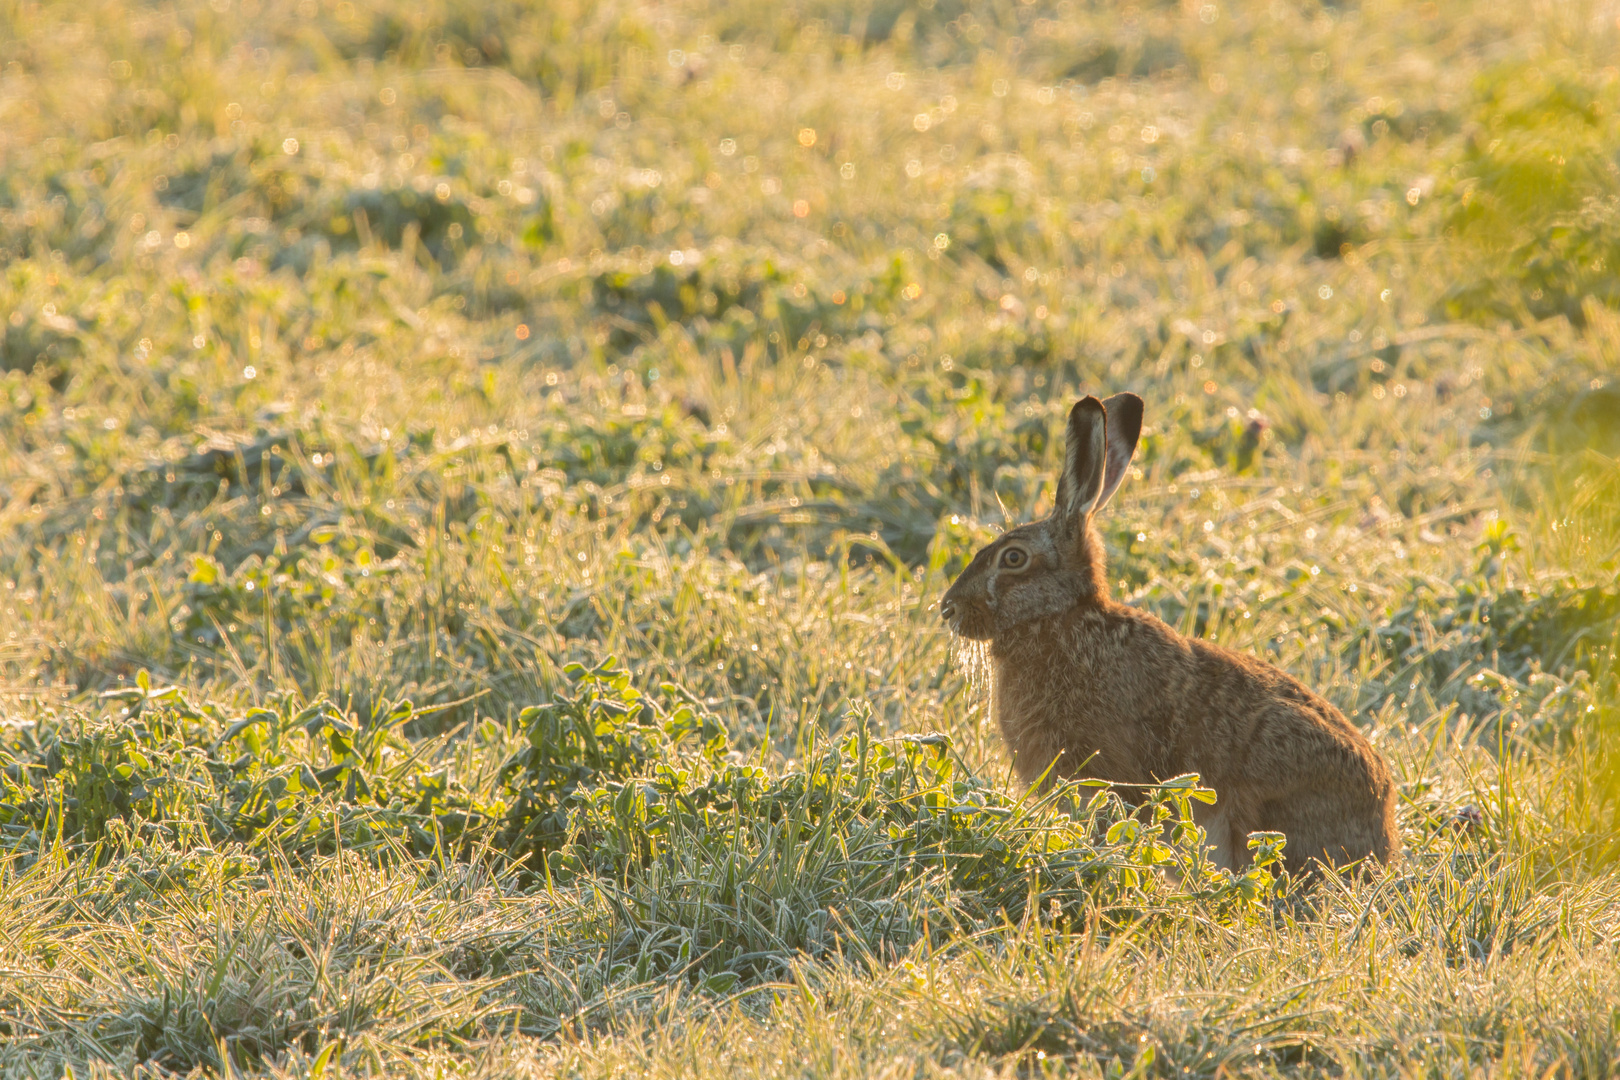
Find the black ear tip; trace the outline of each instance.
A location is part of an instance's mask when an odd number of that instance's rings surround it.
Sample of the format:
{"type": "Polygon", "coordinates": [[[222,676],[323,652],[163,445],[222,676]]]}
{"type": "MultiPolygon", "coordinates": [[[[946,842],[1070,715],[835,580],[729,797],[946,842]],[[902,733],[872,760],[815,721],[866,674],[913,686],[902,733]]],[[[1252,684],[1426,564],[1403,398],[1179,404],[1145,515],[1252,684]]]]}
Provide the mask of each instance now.
{"type": "Polygon", "coordinates": [[[1122,434],[1139,432],[1144,414],[1145,406],[1142,398],[1133,393],[1123,392],[1112,396],[1104,403],[1107,413],[1110,431],[1117,431],[1122,434]]]}
{"type": "Polygon", "coordinates": [[[1089,395],[1076,402],[1071,410],[1070,417],[1071,421],[1081,419],[1089,415],[1106,415],[1106,409],[1102,401],[1094,396],[1089,395]]]}

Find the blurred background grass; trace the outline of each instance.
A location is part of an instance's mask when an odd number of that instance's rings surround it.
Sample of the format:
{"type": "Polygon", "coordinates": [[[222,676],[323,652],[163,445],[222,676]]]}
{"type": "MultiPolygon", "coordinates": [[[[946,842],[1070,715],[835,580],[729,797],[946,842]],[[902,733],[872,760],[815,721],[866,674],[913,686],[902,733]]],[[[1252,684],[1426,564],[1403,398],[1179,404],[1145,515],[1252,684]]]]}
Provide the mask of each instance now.
{"type": "MultiPolygon", "coordinates": [[[[1441,1069],[1469,1023],[1463,1061],[1603,1076],[1614,1062],[1613,993],[1584,958],[1614,927],[1616,559],[1620,552],[1620,116],[1619,25],[1611,3],[1293,3],[517,3],[212,2],[0,4],[0,580],[0,707],[19,807],[28,763],[64,769],[60,746],[166,684],[197,706],[172,738],[221,752],[232,720],[327,699],[333,716],[380,724],[400,791],[435,769],[467,808],[497,815],[517,800],[498,767],[526,736],[520,712],[564,688],[563,665],[616,654],[646,688],[665,682],[727,727],[735,753],[789,771],[861,701],[884,732],[948,732],[964,769],[1005,786],[1006,762],[930,605],[978,543],[1049,506],[1065,408],[1079,393],[1137,390],[1149,403],[1138,466],[1104,521],[1118,595],[1184,628],[1269,657],[1334,699],[1394,758],[1414,860],[1412,925],[1451,927],[1483,903],[1576,909],[1547,978],[1595,1010],[1565,1021],[1535,1012],[1485,948],[1478,1010],[1464,1025],[1377,990],[1355,1010],[1367,1025],[1399,999],[1418,1031],[1254,1048],[1244,1068],[1441,1069]],[[1473,844],[1490,857],[1449,886],[1433,876],[1473,844]]],[[[893,1036],[926,1068],[969,1068],[939,1046],[999,1046],[984,1069],[1027,1060],[1015,1031],[1103,1023],[1059,992],[1066,981],[1005,942],[984,972],[997,1037],[944,1037],[937,1017],[893,1036]]],[[[630,1007],[574,1068],[692,1068],[630,1007]]],[[[1065,1068],[1142,1060],[1132,1025],[1050,1043],[1065,1068]]],[[[761,1044],[828,1029],[810,1004],[787,1025],[751,1014],[761,1044]]],[[[50,838],[19,809],[6,842],[30,866],[50,838]]],[[[873,1002],[895,991],[883,965],[837,992],[873,1002]]],[[[1322,949],[1314,922],[1271,945],[1297,957],[1322,949]]],[[[388,1029],[389,1060],[444,1033],[388,1029]]],[[[1429,931],[1356,946],[1350,968],[1429,931]]],[[[1242,946],[1198,941],[1162,945],[1206,956],[1242,946]]],[[[342,756],[312,743],[312,770],[342,756]]]]}

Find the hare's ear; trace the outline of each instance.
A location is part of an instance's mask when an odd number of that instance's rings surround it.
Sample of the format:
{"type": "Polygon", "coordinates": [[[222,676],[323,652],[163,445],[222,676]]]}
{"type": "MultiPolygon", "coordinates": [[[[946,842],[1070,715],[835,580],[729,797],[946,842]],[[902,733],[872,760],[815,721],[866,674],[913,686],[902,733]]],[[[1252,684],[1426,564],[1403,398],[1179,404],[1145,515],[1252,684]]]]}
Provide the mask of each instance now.
{"type": "Polygon", "coordinates": [[[1105,478],[1107,414],[1103,403],[1093,396],[1088,396],[1075,404],[1068,416],[1064,467],[1059,479],[1054,513],[1066,531],[1078,531],[1085,518],[1097,504],[1103,491],[1105,478]]]}
{"type": "Polygon", "coordinates": [[[1123,479],[1134,454],[1140,434],[1144,410],[1142,399],[1132,393],[1120,393],[1103,400],[1107,418],[1106,433],[1106,468],[1101,493],[1093,509],[1097,510],[1106,505],[1123,479]]]}

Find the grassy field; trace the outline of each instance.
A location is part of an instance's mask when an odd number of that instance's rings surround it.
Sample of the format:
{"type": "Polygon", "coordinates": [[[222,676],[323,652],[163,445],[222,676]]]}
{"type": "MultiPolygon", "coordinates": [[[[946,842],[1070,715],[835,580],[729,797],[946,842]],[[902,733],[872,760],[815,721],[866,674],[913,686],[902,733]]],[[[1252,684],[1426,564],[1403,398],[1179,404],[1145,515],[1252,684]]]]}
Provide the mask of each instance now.
{"type": "Polygon", "coordinates": [[[1620,12],[1612,2],[901,0],[545,0],[0,1],[0,1075],[1606,1077],[1620,1071],[1620,469],[1620,12]],[[1266,857],[1241,880],[1209,869],[1183,822],[1191,790],[1167,787],[1135,818],[1106,790],[1024,799],[934,604],[977,544],[1050,508],[1064,415],[1077,394],[1131,389],[1149,402],[1137,465],[1103,522],[1118,596],[1184,629],[1269,658],[1337,702],[1393,762],[1407,858],[1383,879],[1295,891],[1266,857]]]}

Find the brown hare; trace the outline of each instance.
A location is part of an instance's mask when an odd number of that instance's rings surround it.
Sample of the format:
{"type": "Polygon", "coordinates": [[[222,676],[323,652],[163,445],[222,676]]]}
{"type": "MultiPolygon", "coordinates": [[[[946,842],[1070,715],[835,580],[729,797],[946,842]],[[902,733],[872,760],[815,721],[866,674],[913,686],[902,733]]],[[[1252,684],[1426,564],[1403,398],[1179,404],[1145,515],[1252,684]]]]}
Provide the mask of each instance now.
{"type": "Polygon", "coordinates": [[[1012,529],[976,554],[942,599],[942,616],[954,633],[988,645],[992,710],[1023,782],[1032,784],[1043,775],[1093,777],[1127,785],[1160,781],[1194,771],[1218,794],[1215,806],[1197,805],[1215,863],[1236,870],[1248,865],[1248,833],[1273,830],[1287,834],[1286,865],[1296,874],[1373,859],[1386,864],[1399,852],[1392,773],[1380,755],[1339,710],[1292,677],[1263,661],[1178,633],[1154,616],[1117,603],[1108,594],[1103,543],[1092,522],[1127,473],[1141,429],[1144,403],[1132,393],[1101,400],[1087,396],[1073,407],[1067,423],[1066,456],[1051,517],[1012,529]]]}

